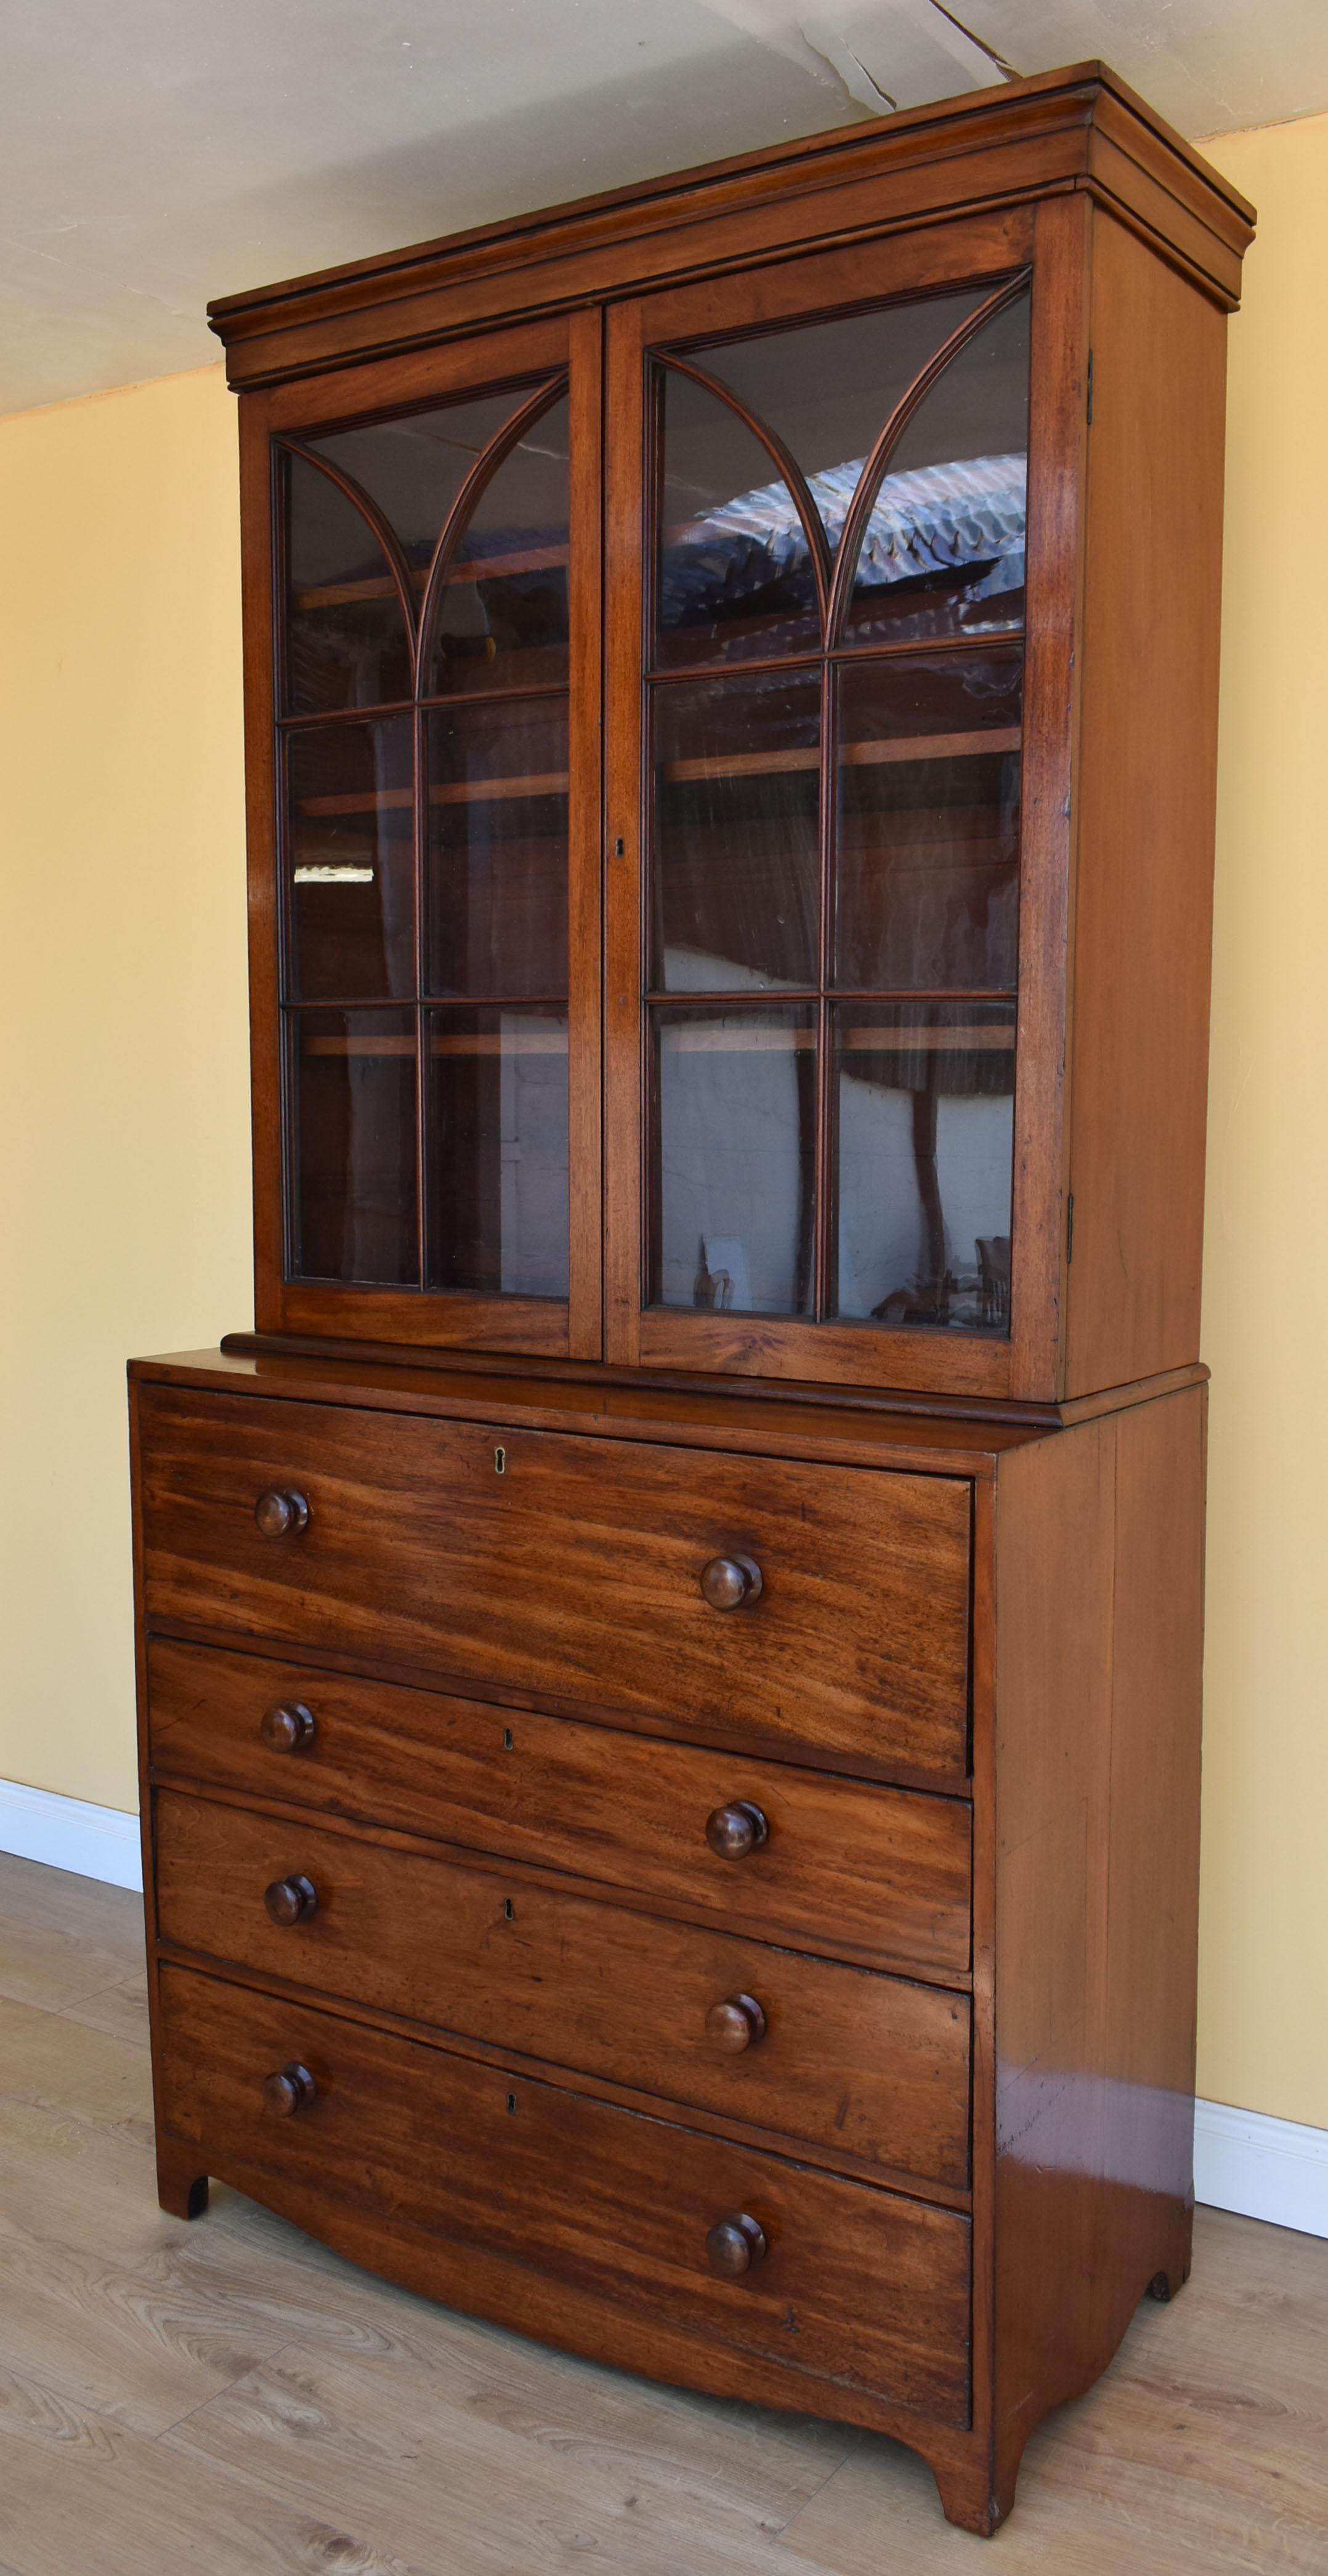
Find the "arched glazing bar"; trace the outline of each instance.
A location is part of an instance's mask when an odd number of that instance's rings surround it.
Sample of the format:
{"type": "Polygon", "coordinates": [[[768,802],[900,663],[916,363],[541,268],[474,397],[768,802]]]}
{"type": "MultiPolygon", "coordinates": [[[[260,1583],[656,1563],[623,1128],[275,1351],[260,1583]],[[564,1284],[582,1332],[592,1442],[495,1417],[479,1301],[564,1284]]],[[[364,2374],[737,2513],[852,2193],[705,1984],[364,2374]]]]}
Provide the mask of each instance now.
{"type": "Polygon", "coordinates": [[[305,1279],[559,1300],[568,1294],[568,986],[567,441],[559,428],[541,442],[539,423],[560,421],[568,379],[560,374],[279,445],[285,494],[286,672],[301,619],[328,629],[322,664],[303,646],[303,680],[282,693],[282,996],[290,1122],[288,1236],[291,1273],[305,1279]],[[543,614],[555,642],[544,656],[516,650],[543,614]],[[441,654],[449,601],[459,604],[449,656],[441,654]]]}
{"type": "Polygon", "coordinates": [[[1027,278],[1019,276],[1005,283],[962,320],[900,398],[883,425],[864,467],[851,503],[838,548],[827,616],[827,642],[832,648],[839,643],[865,537],[893,456],[927,397],[966,348],[1002,313],[1027,296],[1027,278]]]}
{"type": "MultiPolygon", "coordinates": [[[[419,696],[439,695],[429,687],[438,639],[438,625],[446,589],[456,570],[458,549],[488,489],[536,425],[567,398],[567,379],[563,375],[539,386],[523,400],[477,460],[464,481],[441,530],[424,586],[416,651],[416,691],[419,696]]],[[[567,539],[565,527],[561,533],[564,558],[567,539]]]]}
{"type": "Polygon", "coordinates": [[[1021,605],[1004,567],[977,560],[988,534],[987,484],[1012,487],[997,550],[1022,557],[1028,366],[1019,382],[1022,276],[843,318],[838,347],[846,371],[810,400],[804,387],[825,326],[792,324],[696,353],[657,352],[657,382],[679,373],[741,420],[751,447],[707,460],[701,439],[670,451],[667,411],[656,427],[657,562],[677,594],[692,586],[694,647],[684,657],[656,611],[647,680],[652,778],[646,989],[651,1188],[647,1302],[1008,1333],[1021,719],[1021,605]],[[916,513],[907,544],[873,562],[866,616],[853,608],[860,561],[894,461],[929,455],[928,423],[940,462],[899,478],[916,513]],[[802,435],[802,451],[722,382],[722,368],[777,386],[802,435]],[[793,591],[800,555],[822,612],[814,635],[793,591]],[[704,506],[690,524],[676,513],[690,480],[704,506]],[[869,409],[873,379],[886,390],[885,418],[869,409]]]}
{"type": "Polygon", "coordinates": [[[823,523],[805,476],[791,450],[778,433],[691,356],[673,352],[660,371],[687,378],[737,415],[754,437],[765,447],[778,476],[787,486],[802,525],[815,580],[823,635],[825,631],[830,587],[830,551],[823,523]]]}

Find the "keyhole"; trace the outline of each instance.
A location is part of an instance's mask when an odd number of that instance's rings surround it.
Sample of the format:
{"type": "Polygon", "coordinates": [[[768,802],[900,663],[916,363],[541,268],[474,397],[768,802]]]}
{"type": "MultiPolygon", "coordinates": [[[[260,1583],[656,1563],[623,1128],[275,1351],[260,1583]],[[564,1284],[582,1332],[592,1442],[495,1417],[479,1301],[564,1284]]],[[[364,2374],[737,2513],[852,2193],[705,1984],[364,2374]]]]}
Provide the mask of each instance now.
{"type": "Polygon", "coordinates": [[[494,1459],[495,1473],[501,1476],[505,1472],[506,1462],[506,1451],[504,1446],[498,1444],[494,1451],[494,1459]]]}
{"type": "Polygon", "coordinates": [[[512,1899],[505,1899],[503,1907],[504,1918],[509,1921],[514,1920],[514,1905],[512,1899]]]}
{"type": "Polygon", "coordinates": [[[502,1740],[504,1749],[513,1750],[513,1734],[510,1727],[504,1727],[502,1740]]]}

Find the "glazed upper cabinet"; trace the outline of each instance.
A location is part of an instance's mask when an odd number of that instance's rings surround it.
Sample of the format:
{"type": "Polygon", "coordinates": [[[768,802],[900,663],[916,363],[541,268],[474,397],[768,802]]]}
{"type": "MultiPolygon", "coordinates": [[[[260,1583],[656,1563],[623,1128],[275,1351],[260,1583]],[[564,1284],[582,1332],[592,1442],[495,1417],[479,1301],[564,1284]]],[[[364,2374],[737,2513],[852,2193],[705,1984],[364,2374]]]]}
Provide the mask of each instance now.
{"type": "Polygon", "coordinates": [[[599,637],[599,318],[582,318],[300,389],[263,445],[273,533],[271,646],[259,684],[274,700],[254,728],[274,911],[254,1001],[263,1039],[257,1138],[267,1211],[266,1294],[305,1329],[553,1353],[599,1351],[599,1226],[585,1220],[597,1195],[599,1144],[599,637]]]}
{"type": "MultiPolygon", "coordinates": [[[[1028,259],[988,266],[980,242],[953,235],[826,259],[641,301],[609,316],[610,519],[609,834],[608,865],[611,1357],[891,1383],[969,1384],[1009,1365],[1018,1045],[1032,273],[1028,259]]],[[[1031,595],[1038,610],[1051,572],[1043,551],[1031,595]]]]}
{"type": "Polygon", "coordinates": [[[1081,194],[1062,194],[782,255],[581,299],[574,309],[284,380],[245,397],[259,1329],[988,1397],[1067,1398],[1196,1358],[1224,299],[1081,194]]]}

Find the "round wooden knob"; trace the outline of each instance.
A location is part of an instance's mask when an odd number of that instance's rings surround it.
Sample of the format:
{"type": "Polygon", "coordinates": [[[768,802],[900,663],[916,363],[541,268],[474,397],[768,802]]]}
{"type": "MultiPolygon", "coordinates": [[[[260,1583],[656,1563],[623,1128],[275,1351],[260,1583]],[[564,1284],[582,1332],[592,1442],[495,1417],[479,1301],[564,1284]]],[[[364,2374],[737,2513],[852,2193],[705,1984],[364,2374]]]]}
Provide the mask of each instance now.
{"type": "Polygon", "coordinates": [[[316,1723],[313,1713],[302,1702],[276,1704],[265,1712],[260,1723],[260,1734],[269,1748],[279,1753],[292,1753],[308,1745],[316,1733],[316,1723]]]}
{"type": "Polygon", "coordinates": [[[744,1993],[713,2004],[707,2012],[705,2025],[707,2037],[723,2053],[738,2053],[759,2042],[766,2033],[766,2018],[760,2003],[753,1997],[744,1993]]]}
{"type": "Polygon", "coordinates": [[[317,1911],[318,1898],[316,1889],[308,1877],[301,1874],[294,1874],[269,1885],[265,1892],[264,1901],[266,1910],[273,1922],[284,1927],[291,1926],[308,1919],[317,1911]]]}
{"type": "Polygon", "coordinates": [[[706,2240],[707,2255],[712,2269],[723,2277],[738,2278],[745,2274],[765,2256],[767,2245],[765,2235],[758,2221],[746,2212],[722,2216],[709,2230],[706,2240]]]}
{"type": "Polygon", "coordinates": [[[261,1494],[256,1501],[254,1515],[259,1530],[265,1537],[276,1538],[303,1531],[308,1524],[310,1516],[307,1499],[298,1491],[270,1489],[261,1494]]]}
{"type": "Polygon", "coordinates": [[[760,1568],[752,1559],[742,1556],[720,1556],[706,1563],[700,1578],[700,1588],[707,1603],[716,1610],[732,1611],[754,1601],[761,1593],[763,1580],[760,1568]]]}
{"type": "Polygon", "coordinates": [[[716,1855],[729,1860],[741,1859],[766,1842],[769,1828],[761,1809],[750,1802],[738,1801],[715,1810],[708,1817],[705,1830],[707,1842],[716,1855]]]}
{"type": "Polygon", "coordinates": [[[278,2072],[271,2073],[263,2080],[262,2097],[266,2111],[276,2116],[289,2117],[312,2104],[317,2097],[317,2086],[314,2078],[307,2068],[296,2062],[291,2062],[278,2072]]]}

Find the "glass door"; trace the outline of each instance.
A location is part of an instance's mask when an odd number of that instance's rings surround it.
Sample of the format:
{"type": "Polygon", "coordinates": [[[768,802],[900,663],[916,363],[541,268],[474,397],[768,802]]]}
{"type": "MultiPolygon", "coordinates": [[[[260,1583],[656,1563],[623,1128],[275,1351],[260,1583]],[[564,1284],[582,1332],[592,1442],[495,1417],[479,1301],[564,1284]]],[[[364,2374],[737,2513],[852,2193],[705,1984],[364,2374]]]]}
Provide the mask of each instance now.
{"type": "Polygon", "coordinates": [[[336,379],[282,393],[286,415],[266,423],[276,548],[272,800],[277,859],[275,1080],[281,1103],[279,1307],[285,1328],[548,1353],[599,1354],[599,1230],[573,1202],[598,1190],[598,322],[559,326],[336,379]]]}
{"type": "Polygon", "coordinates": [[[654,298],[611,321],[611,527],[632,528],[643,571],[629,606],[627,553],[609,561],[611,697],[609,906],[610,1355],[664,1365],[999,1391],[1009,1377],[1014,1219],[1030,368],[1029,272],[965,275],[952,243],[935,285],[862,300],[874,263],[889,270],[890,246],[784,273],[654,298]],[[634,773],[646,781],[638,846],[621,826],[634,773]]]}

